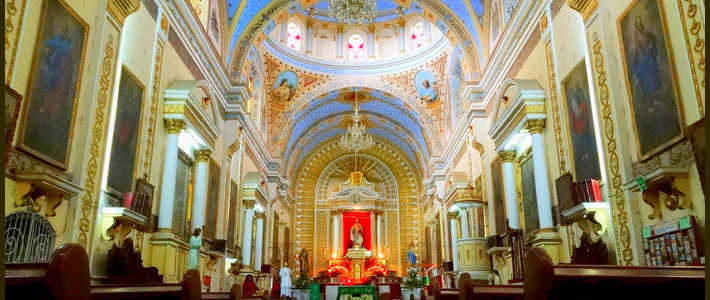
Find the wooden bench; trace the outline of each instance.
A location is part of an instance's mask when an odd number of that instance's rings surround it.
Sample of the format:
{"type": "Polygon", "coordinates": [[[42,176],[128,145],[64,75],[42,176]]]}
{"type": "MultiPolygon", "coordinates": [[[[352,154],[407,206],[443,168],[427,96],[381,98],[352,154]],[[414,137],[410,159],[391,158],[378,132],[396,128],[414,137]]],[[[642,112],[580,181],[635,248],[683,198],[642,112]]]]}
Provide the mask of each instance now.
{"type": "Polygon", "coordinates": [[[602,299],[606,300],[617,299],[676,299],[682,296],[685,299],[703,299],[704,294],[705,272],[705,266],[636,266],[562,265],[553,265],[550,257],[543,248],[534,247],[526,251],[526,259],[524,269],[525,300],[560,299],[602,299]]]}
{"type": "Polygon", "coordinates": [[[210,299],[223,299],[236,300],[240,300],[242,299],[241,294],[241,286],[238,284],[233,284],[230,290],[230,292],[222,292],[206,293],[202,293],[202,298],[203,300],[210,299]]]}
{"type": "Polygon", "coordinates": [[[459,299],[495,299],[522,300],[524,288],[522,285],[475,285],[469,273],[462,273],[459,278],[458,291],[459,299]]]}
{"type": "Polygon", "coordinates": [[[48,263],[5,263],[5,272],[6,298],[12,299],[63,300],[136,299],[166,299],[197,300],[201,299],[200,289],[201,285],[199,273],[195,270],[188,270],[180,284],[129,284],[91,285],[90,278],[88,257],[84,248],[77,244],[64,244],[54,251],[48,263]]]}

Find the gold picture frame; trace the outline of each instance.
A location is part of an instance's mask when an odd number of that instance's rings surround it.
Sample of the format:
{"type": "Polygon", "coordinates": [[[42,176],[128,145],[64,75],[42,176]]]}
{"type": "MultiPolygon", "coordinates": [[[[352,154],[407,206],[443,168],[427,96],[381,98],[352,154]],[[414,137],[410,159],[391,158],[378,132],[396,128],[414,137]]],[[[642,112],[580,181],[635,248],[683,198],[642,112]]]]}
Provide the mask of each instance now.
{"type": "Polygon", "coordinates": [[[5,84],[5,163],[7,164],[8,159],[8,155],[12,147],[12,143],[16,129],[23,97],[16,91],[9,86],[5,84]]]}
{"type": "MultiPolygon", "coordinates": [[[[82,76],[90,28],[88,24],[63,0],[49,0],[43,2],[40,17],[39,25],[32,62],[30,68],[30,74],[26,91],[26,103],[23,107],[20,119],[18,148],[46,162],[63,170],[67,170],[70,158],[73,136],[73,131],[76,119],[77,106],[81,91],[82,76]],[[67,20],[57,20],[64,25],[61,29],[54,30],[62,30],[63,37],[58,37],[58,33],[52,39],[48,39],[43,35],[47,34],[45,24],[49,17],[49,6],[57,5],[66,10],[66,13],[73,18],[81,29],[81,49],[78,58],[78,65],[76,69],[76,81],[73,85],[73,96],[71,106],[71,113],[68,122],[68,127],[66,145],[62,160],[55,159],[42,150],[27,144],[29,140],[27,135],[34,131],[28,130],[27,126],[34,123],[29,120],[30,116],[40,118],[34,114],[33,100],[35,97],[35,87],[41,86],[38,78],[39,74],[46,74],[36,69],[41,66],[39,60],[44,43],[42,43],[44,37],[48,43],[55,39],[59,40],[57,44],[62,45],[66,45],[66,41],[61,41],[62,38],[67,38],[67,32],[71,32],[67,20]]],[[[54,9],[51,12],[51,18],[59,18],[62,12],[54,9]]],[[[37,97],[46,99],[45,95],[39,95],[37,97]]],[[[57,69],[61,67],[55,66],[51,67],[57,69]]]]}
{"type": "MultiPolygon", "coordinates": [[[[624,73],[624,79],[627,89],[627,94],[630,104],[633,126],[634,136],[636,143],[636,150],[639,162],[643,161],[668,148],[684,138],[686,133],[684,126],[683,106],[680,100],[680,94],[677,73],[674,67],[675,66],[673,52],[669,44],[669,36],[666,18],[662,0],[657,0],[645,1],[635,0],[617,17],[617,27],[624,73]],[[665,63],[666,71],[670,73],[657,76],[662,76],[669,77],[671,84],[670,91],[665,91],[671,93],[677,114],[678,120],[677,124],[678,128],[678,133],[664,142],[644,152],[640,136],[639,125],[639,114],[635,113],[636,108],[634,98],[634,91],[632,82],[630,81],[629,62],[626,56],[631,52],[628,51],[624,41],[624,28],[623,23],[629,22],[629,17],[636,15],[634,19],[634,26],[638,28],[638,23],[644,21],[640,17],[640,13],[636,12],[640,3],[647,5],[655,4],[658,11],[658,17],[660,25],[655,25],[660,27],[660,31],[663,41],[662,49],[658,49],[659,55],[662,55],[664,49],[667,56],[665,63]]],[[[645,31],[645,24],[651,24],[654,26],[654,20],[641,24],[641,30],[645,31]]],[[[657,45],[657,37],[652,33],[650,34],[655,37],[657,45]]],[[[651,72],[636,72],[647,74],[651,72]]]]}

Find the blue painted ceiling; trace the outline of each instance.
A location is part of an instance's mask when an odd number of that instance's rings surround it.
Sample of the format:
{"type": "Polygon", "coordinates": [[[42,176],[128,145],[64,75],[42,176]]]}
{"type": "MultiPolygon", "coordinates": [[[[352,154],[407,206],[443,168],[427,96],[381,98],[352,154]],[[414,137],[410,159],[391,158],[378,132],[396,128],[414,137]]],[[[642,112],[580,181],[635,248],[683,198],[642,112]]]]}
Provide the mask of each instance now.
{"type": "MultiPolygon", "coordinates": [[[[312,100],[304,107],[294,114],[286,117],[292,121],[283,128],[293,128],[276,135],[273,139],[284,139],[288,140],[283,157],[289,159],[292,167],[299,165],[306,155],[317,146],[328,139],[341,135],[346,132],[343,127],[352,122],[353,106],[351,102],[342,102],[340,95],[346,91],[353,91],[353,88],[335,90],[312,100]]],[[[428,159],[430,151],[419,120],[421,120],[417,113],[406,108],[401,100],[387,93],[377,90],[367,90],[370,100],[363,103],[359,103],[360,111],[364,124],[368,125],[367,133],[392,143],[401,148],[414,163],[422,163],[428,159]]]]}

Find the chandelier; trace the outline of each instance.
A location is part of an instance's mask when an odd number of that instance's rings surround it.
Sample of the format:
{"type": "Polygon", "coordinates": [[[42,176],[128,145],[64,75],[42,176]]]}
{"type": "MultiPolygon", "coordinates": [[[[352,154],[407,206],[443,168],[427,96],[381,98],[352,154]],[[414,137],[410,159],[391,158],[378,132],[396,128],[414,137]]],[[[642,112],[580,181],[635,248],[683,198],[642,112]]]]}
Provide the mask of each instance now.
{"type": "Polygon", "coordinates": [[[355,102],[353,118],[353,123],[349,125],[347,131],[341,138],[339,145],[344,148],[355,152],[356,153],[361,150],[363,150],[374,146],[373,137],[366,133],[366,127],[360,123],[359,108],[357,102],[357,95],[358,93],[356,89],[355,96],[355,102]]]}
{"type": "Polygon", "coordinates": [[[336,18],[338,23],[343,23],[351,25],[358,24],[362,24],[364,20],[374,20],[376,12],[376,0],[329,0],[329,14],[331,18],[336,18]]]}

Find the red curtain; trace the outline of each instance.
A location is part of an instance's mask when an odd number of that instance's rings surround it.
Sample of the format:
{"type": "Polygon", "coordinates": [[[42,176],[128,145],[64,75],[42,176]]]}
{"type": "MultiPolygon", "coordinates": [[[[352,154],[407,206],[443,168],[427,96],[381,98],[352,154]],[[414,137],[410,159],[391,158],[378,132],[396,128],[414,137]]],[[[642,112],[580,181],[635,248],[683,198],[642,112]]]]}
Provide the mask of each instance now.
{"type": "Polygon", "coordinates": [[[356,218],[362,227],[363,247],[371,251],[371,221],[370,212],[364,211],[347,211],[343,213],[343,240],[345,252],[347,252],[347,248],[352,248],[352,243],[350,239],[350,228],[354,225],[356,218]]]}

